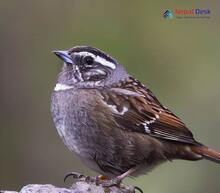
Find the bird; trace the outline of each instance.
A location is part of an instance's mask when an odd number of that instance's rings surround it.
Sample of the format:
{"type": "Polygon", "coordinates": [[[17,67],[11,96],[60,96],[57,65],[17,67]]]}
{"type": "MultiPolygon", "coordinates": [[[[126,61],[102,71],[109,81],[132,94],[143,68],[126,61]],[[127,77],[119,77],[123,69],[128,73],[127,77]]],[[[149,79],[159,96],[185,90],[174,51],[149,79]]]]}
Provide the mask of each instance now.
{"type": "Polygon", "coordinates": [[[58,50],[53,52],[63,61],[63,65],[51,97],[51,109],[52,117],[59,135],[68,149],[80,158],[84,164],[104,177],[109,180],[108,186],[120,184],[125,177],[135,177],[146,174],[146,173],[164,162],[178,159],[195,161],[205,159],[220,163],[220,153],[197,141],[188,127],[182,122],[183,121],[167,108],[161,104],[151,90],[150,90],[138,80],[129,74],[123,66],[115,59],[103,51],[94,47],[88,46],[76,46],[67,50],[58,50]]]}

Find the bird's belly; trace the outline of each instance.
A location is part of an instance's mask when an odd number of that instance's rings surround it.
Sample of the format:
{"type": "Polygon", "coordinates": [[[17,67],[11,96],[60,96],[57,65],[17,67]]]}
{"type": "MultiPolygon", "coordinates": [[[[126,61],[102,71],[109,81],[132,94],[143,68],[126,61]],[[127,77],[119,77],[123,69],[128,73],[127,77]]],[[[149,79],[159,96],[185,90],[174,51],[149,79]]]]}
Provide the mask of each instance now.
{"type": "Polygon", "coordinates": [[[70,94],[66,94],[65,97],[60,93],[54,93],[52,96],[51,111],[54,122],[59,135],[69,150],[75,153],[81,157],[84,157],[89,156],[90,152],[89,152],[91,148],[89,148],[88,144],[92,142],[89,138],[89,128],[90,128],[88,123],[89,119],[88,114],[85,109],[80,102],[80,97],[77,101],[78,96],[74,92],[70,94]],[[74,103],[72,99],[73,97],[77,100],[74,103]]]}
{"type": "Polygon", "coordinates": [[[80,144],[80,139],[79,139],[74,135],[74,131],[72,130],[76,130],[73,128],[69,128],[66,126],[64,120],[62,124],[58,124],[56,125],[57,131],[59,135],[62,139],[64,143],[68,148],[71,152],[73,152],[78,155],[81,155],[82,150],[79,146],[80,144]],[[72,131],[71,134],[69,132],[70,129],[72,131]]]}
{"type": "MultiPolygon", "coordinates": [[[[91,112],[84,106],[86,102],[93,105],[94,103],[88,99],[83,103],[79,100],[73,103],[71,99],[67,95],[63,104],[63,98],[58,95],[56,95],[51,98],[54,101],[51,109],[54,121],[58,132],[68,149],[78,155],[85,164],[99,173],[109,176],[115,176],[127,171],[132,167],[136,166],[145,162],[145,161],[151,153],[155,154],[152,150],[160,148],[154,147],[160,144],[154,142],[152,138],[146,135],[129,132],[126,132],[118,128],[110,127],[112,128],[104,128],[95,118],[103,115],[100,113],[95,117],[91,117],[91,112]]],[[[148,168],[148,163],[144,168],[148,168]]]]}
{"type": "Polygon", "coordinates": [[[70,151],[74,153],[78,156],[83,159],[89,158],[93,153],[92,151],[93,151],[92,147],[95,142],[91,139],[90,138],[87,126],[83,125],[79,126],[80,122],[77,118],[73,118],[73,117],[69,120],[67,117],[66,119],[67,115],[62,117],[62,115],[57,122],[56,125],[57,130],[59,135],[62,139],[64,143],[68,148],[70,151]]]}

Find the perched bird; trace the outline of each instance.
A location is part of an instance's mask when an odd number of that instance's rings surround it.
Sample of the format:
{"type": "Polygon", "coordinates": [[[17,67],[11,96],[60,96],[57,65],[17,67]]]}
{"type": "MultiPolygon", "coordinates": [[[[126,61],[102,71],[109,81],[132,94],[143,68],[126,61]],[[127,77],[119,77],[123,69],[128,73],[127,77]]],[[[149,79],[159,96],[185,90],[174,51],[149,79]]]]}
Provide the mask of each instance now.
{"type": "Polygon", "coordinates": [[[114,179],[110,185],[120,183],[123,178],[127,176],[136,176],[144,173],[163,162],[174,159],[195,160],[207,159],[220,163],[220,153],[211,149],[195,140],[192,133],[181,120],[168,109],[161,104],[152,92],[139,81],[129,75],[122,65],[109,55],[98,49],[87,46],[78,46],[72,48],[67,51],[54,51],[55,54],[64,61],[62,69],[58,76],[58,80],[52,95],[51,110],[53,119],[58,132],[66,146],[79,157],[87,165],[94,170],[110,179],[114,179]]]}

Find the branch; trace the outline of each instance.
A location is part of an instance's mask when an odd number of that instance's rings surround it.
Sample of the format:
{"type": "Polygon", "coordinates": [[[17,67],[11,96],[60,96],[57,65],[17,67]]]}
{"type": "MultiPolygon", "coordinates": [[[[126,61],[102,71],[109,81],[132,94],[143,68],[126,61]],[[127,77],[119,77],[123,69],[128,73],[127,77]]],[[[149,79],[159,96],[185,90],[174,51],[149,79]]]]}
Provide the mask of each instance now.
{"type": "MultiPolygon", "coordinates": [[[[62,188],[56,187],[52,185],[48,184],[44,185],[38,184],[32,184],[24,186],[19,193],[63,193],[135,193],[135,189],[133,186],[123,185],[123,187],[118,187],[114,186],[110,187],[102,187],[101,185],[97,185],[93,182],[80,181],[76,181],[70,188],[62,188]]],[[[0,193],[17,193],[19,192],[13,191],[1,191],[0,189],[0,193]]]]}

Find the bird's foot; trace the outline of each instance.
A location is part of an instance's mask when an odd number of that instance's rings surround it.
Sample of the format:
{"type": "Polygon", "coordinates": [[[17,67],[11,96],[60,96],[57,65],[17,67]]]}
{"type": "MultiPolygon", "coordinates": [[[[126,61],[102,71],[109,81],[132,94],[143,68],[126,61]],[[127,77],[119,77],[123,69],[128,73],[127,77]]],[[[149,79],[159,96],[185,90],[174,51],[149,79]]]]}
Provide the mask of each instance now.
{"type": "Polygon", "coordinates": [[[65,176],[64,181],[65,183],[66,181],[70,176],[71,178],[72,176],[73,180],[81,181],[90,182],[94,183],[93,182],[97,185],[99,185],[101,181],[108,179],[106,176],[101,175],[93,177],[94,176],[86,176],[77,172],[73,172],[69,173],[65,176]]]}
{"type": "Polygon", "coordinates": [[[99,175],[95,177],[95,183],[97,186],[102,184],[103,181],[109,179],[107,177],[102,175],[99,175]]]}
{"type": "MultiPolygon", "coordinates": [[[[111,178],[111,179],[105,176],[101,175],[93,177],[89,176],[86,176],[77,172],[71,172],[66,175],[64,179],[64,183],[70,177],[71,177],[75,180],[80,181],[91,182],[96,184],[97,186],[100,185],[106,188],[113,187],[111,186],[116,186],[122,188],[127,188],[127,186],[122,183],[123,178],[121,177],[123,176],[118,176],[114,178],[111,178]]],[[[137,190],[141,193],[143,193],[143,192],[140,188],[135,186],[134,189],[134,191],[137,190]]]]}
{"type": "Polygon", "coordinates": [[[105,177],[107,176],[100,175],[96,177],[96,182],[95,180],[96,185],[100,185],[104,187],[109,187],[113,186],[122,187],[124,186],[122,183],[123,178],[120,176],[115,177],[111,178],[105,177]]]}

